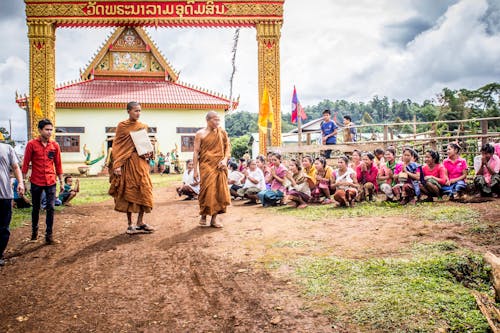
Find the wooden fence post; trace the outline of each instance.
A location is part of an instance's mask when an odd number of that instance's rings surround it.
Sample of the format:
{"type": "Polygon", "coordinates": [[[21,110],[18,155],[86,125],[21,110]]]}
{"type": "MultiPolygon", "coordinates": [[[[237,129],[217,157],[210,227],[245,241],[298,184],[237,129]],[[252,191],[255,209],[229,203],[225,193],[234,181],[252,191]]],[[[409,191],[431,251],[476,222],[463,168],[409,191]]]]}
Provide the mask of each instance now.
{"type": "MultiPolygon", "coordinates": [[[[484,135],[488,134],[488,121],[486,120],[481,120],[480,124],[481,126],[481,134],[484,135]]],[[[483,147],[487,142],[487,137],[482,137],[481,140],[483,147]]]]}

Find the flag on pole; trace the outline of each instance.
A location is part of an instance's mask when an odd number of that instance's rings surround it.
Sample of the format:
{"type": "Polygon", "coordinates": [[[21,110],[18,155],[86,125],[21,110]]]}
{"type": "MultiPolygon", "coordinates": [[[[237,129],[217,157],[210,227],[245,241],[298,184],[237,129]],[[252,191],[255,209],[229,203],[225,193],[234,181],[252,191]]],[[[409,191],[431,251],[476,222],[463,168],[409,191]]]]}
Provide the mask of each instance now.
{"type": "Polygon", "coordinates": [[[274,115],[273,111],[272,102],[268,92],[267,87],[264,87],[259,113],[258,121],[258,125],[261,132],[267,133],[268,126],[268,122],[270,122],[273,129],[274,125],[274,115]]]}
{"type": "Polygon", "coordinates": [[[294,89],[292,99],[292,108],[291,119],[292,123],[296,123],[299,116],[300,117],[302,121],[303,120],[307,119],[304,109],[301,105],[298,99],[295,86],[294,85],[294,89]]]}

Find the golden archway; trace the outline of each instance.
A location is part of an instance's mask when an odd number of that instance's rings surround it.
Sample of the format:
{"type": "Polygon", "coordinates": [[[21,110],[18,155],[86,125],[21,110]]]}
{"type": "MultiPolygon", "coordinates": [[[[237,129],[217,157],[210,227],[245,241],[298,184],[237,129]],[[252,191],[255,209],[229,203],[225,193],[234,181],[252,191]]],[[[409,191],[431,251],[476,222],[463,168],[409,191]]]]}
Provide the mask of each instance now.
{"type": "MultiPolygon", "coordinates": [[[[31,126],[31,137],[37,136],[36,125],[39,120],[45,117],[55,121],[55,36],[56,28],[65,27],[98,27],[121,26],[172,27],[255,27],[257,32],[258,52],[258,67],[259,101],[265,85],[272,99],[276,126],[271,133],[271,145],[276,146],[281,145],[280,75],[280,33],[283,20],[283,10],[284,0],[227,0],[223,1],[197,0],[178,1],[174,0],[110,0],[92,1],[70,0],[25,0],[30,50],[30,77],[29,122],[31,126]]],[[[260,134],[260,151],[265,152],[267,139],[264,134],[260,134]]]]}

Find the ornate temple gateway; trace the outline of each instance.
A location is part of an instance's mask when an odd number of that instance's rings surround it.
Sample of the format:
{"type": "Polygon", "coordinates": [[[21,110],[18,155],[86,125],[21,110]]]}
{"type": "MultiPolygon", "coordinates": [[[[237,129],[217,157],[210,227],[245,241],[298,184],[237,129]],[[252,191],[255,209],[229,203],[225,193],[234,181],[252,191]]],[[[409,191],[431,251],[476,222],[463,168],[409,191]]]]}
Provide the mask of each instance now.
{"type": "MultiPolygon", "coordinates": [[[[29,110],[30,136],[36,135],[36,124],[38,120],[45,117],[56,121],[56,127],[60,126],[56,111],[55,66],[55,36],[56,28],[109,26],[128,27],[255,27],[257,32],[258,56],[259,98],[266,87],[272,100],[275,120],[271,135],[271,144],[278,147],[281,143],[280,80],[280,54],[279,49],[280,33],[283,20],[283,8],[284,0],[226,0],[222,1],[202,0],[187,0],[183,1],[173,0],[109,0],[93,1],[71,0],[25,0],[30,48],[30,86],[29,97],[26,101],[29,110]]],[[[120,70],[133,69],[142,73],[146,71],[153,76],[162,71],[156,69],[162,68],[166,77],[175,83],[176,76],[160,63],[138,63],[139,60],[147,60],[148,56],[136,55],[125,56],[111,50],[111,55],[106,59],[100,59],[98,65],[102,68],[94,68],[94,73],[88,73],[94,82],[99,82],[95,79],[98,71],[104,72],[115,69],[114,61],[122,62],[120,70]]],[[[260,150],[264,152],[267,138],[261,133],[260,141],[261,145],[260,150]]],[[[140,35],[140,30],[135,30],[140,35]]]]}
{"type": "MultiPolygon", "coordinates": [[[[149,134],[158,151],[169,152],[176,148],[181,159],[191,158],[194,145],[194,135],[197,130],[205,125],[204,115],[209,110],[214,110],[223,114],[230,106],[229,99],[219,94],[179,82],[177,73],[160,53],[157,47],[141,27],[121,27],[116,29],[82,73],[78,81],[60,86],[55,89],[56,110],[55,114],[56,128],[56,139],[61,146],[63,162],[67,172],[75,172],[76,168],[82,165],[84,160],[99,162],[91,164],[91,173],[99,173],[105,161],[103,157],[111,145],[115,132],[115,127],[118,122],[127,118],[125,104],[131,100],[140,102],[143,109],[141,120],[150,125],[149,134]]],[[[17,98],[18,104],[23,108],[27,107],[28,98],[17,98]]],[[[40,115],[41,108],[35,104],[33,114],[34,118],[40,115]]],[[[232,108],[237,107],[237,102],[233,102],[232,108]]]]}

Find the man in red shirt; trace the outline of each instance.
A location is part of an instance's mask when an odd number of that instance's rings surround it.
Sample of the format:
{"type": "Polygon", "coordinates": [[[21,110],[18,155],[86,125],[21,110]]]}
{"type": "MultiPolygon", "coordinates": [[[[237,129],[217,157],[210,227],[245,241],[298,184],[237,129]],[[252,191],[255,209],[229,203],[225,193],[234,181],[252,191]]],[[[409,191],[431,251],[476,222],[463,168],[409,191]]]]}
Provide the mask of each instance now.
{"type": "Polygon", "coordinates": [[[56,194],[56,175],[62,189],[64,185],[62,174],[62,169],[60,148],[57,142],[50,139],[53,131],[53,125],[51,121],[47,119],[42,119],[38,124],[40,137],[30,140],[26,146],[22,170],[23,176],[26,177],[31,162],[31,174],[30,178],[32,201],[32,233],[31,240],[36,240],[38,235],[38,226],[41,198],[42,192],[45,192],[47,201],[46,210],[46,244],[54,244],[53,234],[54,206],[56,194]]]}

